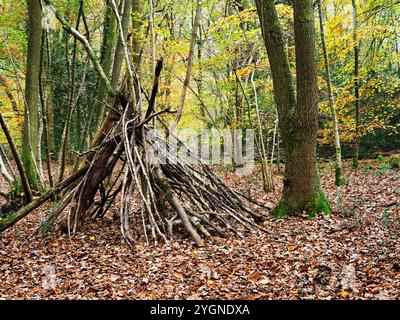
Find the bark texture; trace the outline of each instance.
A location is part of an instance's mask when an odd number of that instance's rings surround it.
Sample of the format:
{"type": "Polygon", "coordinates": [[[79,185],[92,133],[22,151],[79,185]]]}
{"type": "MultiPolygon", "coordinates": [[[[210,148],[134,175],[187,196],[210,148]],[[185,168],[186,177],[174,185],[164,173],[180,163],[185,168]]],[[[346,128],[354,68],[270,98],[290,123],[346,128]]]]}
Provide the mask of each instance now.
{"type": "Polygon", "coordinates": [[[274,85],[274,95],[278,111],[279,123],[285,154],[285,172],[282,198],[272,212],[280,217],[293,212],[307,211],[311,216],[319,212],[329,212],[330,208],[321,186],[317,169],[316,152],[318,120],[315,51],[315,36],[313,6],[312,0],[294,0],[294,13],[296,56],[297,97],[296,97],[282,32],[273,0],[257,0],[256,3],[268,56],[274,85]]]}
{"type": "Polygon", "coordinates": [[[32,0],[27,0],[28,10],[28,44],[26,77],[25,90],[25,104],[24,123],[22,145],[22,160],[28,180],[34,189],[38,189],[39,185],[38,182],[37,171],[35,165],[35,159],[37,150],[36,145],[36,139],[38,127],[38,110],[40,102],[39,97],[39,79],[40,61],[41,47],[42,27],[41,23],[42,19],[42,14],[40,5],[40,1],[32,0]]]}

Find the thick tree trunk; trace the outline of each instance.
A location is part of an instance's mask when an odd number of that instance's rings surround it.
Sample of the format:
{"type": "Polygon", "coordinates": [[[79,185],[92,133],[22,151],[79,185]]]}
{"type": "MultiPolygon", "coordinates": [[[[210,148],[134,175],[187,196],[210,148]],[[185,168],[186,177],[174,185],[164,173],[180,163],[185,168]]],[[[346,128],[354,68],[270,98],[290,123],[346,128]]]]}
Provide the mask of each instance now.
{"type": "Polygon", "coordinates": [[[273,211],[277,216],[283,216],[292,212],[300,212],[305,210],[311,215],[322,211],[326,212],[330,211],[328,202],[322,190],[318,174],[316,159],[317,128],[318,122],[315,52],[315,37],[313,7],[312,0],[294,0],[295,39],[296,47],[297,104],[285,46],[281,29],[273,0],[257,0],[256,3],[268,56],[273,80],[275,100],[278,108],[279,124],[282,135],[286,161],[283,194],[281,199],[273,211]]]}
{"type": "Polygon", "coordinates": [[[36,139],[38,127],[39,90],[39,80],[40,58],[41,51],[42,21],[42,14],[40,5],[40,1],[34,0],[27,0],[28,8],[28,44],[26,77],[25,92],[25,109],[24,124],[22,144],[22,159],[28,180],[34,189],[38,189],[39,186],[35,160],[37,150],[36,145],[36,139]]]}
{"type": "Polygon", "coordinates": [[[332,87],[331,81],[329,59],[326,44],[323,17],[322,9],[321,0],[317,0],[319,17],[320,29],[322,46],[324,62],[326,77],[328,93],[329,104],[332,114],[334,125],[334,135],[335,139],[334,143],[335,147],[335,154],[336,158],[335,165],[335,184],[339,186],[343,184],[344,181],[342,177],[342,164],[341,149],[337,117],[335,104],[332,87]]]}

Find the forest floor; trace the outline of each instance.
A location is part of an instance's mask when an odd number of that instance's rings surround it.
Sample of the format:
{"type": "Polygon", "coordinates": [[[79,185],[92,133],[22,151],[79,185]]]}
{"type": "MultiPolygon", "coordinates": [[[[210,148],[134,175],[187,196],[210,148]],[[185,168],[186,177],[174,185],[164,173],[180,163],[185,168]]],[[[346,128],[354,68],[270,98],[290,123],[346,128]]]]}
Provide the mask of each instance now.
{"type": "MultiPolygon", "coordinates": [[[[333,165],[325,163],[321,168],[322,183],[333,208],[332,214],[307,220],[305,214],[278,220],[269,215],[263,224],[268,232],[262,235],[251,235],[243,239],[235,238],[225,239],[216,237],[207,241],[205,247],[198,249],[187,236],[181,235],[170,244],[148,245],[138,243],[136,255],[122,242],[119,223],[110,216],[95,224],[90,224],[85,232],[79,233],[70,240],[67,235],[55,233],[44,239],[39,236],[28,238],[44,218],[45,208],[40,208],[0,237],[0,299],[361,299],[400,299],[400,172],[398,168],[390,168],[375,160],[362,161],[360,169],[353,171],[347,168],[348,185],[340,188],[335,187],[332,179],[333,165]]],[[[263,194],[259,173],[255,173],[245,177],[236,175],[232,172],[218,170],[229,185],[248,194],[268,205],[273,205],[279,195],[278,191],[274,194],[263,194]]],[[[275,190],[281,190],[282,176],[275,175],[275,190]]]]}

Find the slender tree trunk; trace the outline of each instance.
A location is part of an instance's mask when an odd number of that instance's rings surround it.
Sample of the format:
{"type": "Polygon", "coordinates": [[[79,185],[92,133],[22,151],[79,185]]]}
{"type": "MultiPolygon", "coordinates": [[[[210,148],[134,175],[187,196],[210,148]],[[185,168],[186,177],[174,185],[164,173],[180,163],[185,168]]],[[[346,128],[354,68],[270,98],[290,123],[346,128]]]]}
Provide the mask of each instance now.
{"type": "MultiPolygon", "coordinates": [[[[165,106],[167,107],[171,107],[171,98],[170,100],[171,92],[171,87],[172,77],[171,75],[173,70],[173,66],[172,64],[168,64],[164,67],[165,77],[165,106]]],[[[174,18],[172,13],[167,15],[167,23],[169,31],[169,36],[167,40],[171,41],[175,39],[174,30],[175,23],[174,18]]]]}
{"type": "MultiPolygon", "coordinates": [[[[114,91],[115,91],[118,85],[120,77],[122,67],[124,59],[124,49],[123,44],[119,36],[117,44],[115,51],[113,68],[112,70],[111,85],[114,91]]],[[[123,0],[123,3],[121,4],[122,12],[120,11],[122,30],[124,37],[125,43],[127,40],[128,32],[130,21],[132,0],[123,0]]]]}
{"type": "Polygon", "coordinates": [[[273,190],[273,181],[272,176],[271,169],[268,164],[268,157],[267,152],[265,146],[264,135],[258,103],[258,98],[257,89],[254,80],[255,69],[254,69],[251,76],[251,82],[253,87],[254,97],[254,102],[256,111],[257,119],[257,123],[259,131],[259,142],[260,146],[259,150],[261,161],[261,166],[263,182],[263,189],[265,192],[269,192],[273,190]]]}
{"type": "MultiPolygon", "coordinates": [[[[68,146],[70,142],[70,131],[72,118],[75,107],[74,103],[75,93],[75,69],[77,50],[77,40],[75,37],[73,43],[71,68],[70,79],[70,87],[67,117],[63,132],[62,144],[59,156],[59,171],[57,181],[59,184],[63,179],[65,170],[67,154],[68,150],[68,146]]],[[[80,5],[75,29],[79,31],[79,26],[81,18],[83,7],[83,1],[80,1],[80,5]]]]}
{"type": "MultiPolygon", "coordinates": [[[[197,49],[198,69],[199,67],[197,82],[198,95],[202,100],[203,90],[203,76],[202,55],[202,51],[203,41],[201,32],[201,28],[199,25],[199,29],[197,43],[197,49]]],[[[201,108],[200,111],[201,117],[205,117],[205,112],[204,108],[201,108]]]]}
{"type": "Polygon", "coordinates": [[[41,113],[42,118],[44,139],[46,159],[46,163],[49,185],[53,188],[53,179],[52,174],[51,167],[50,146],[51,148],[50,140],[49,123],[48,121],[49,115],[48,107],[49,101],[47,93],[48,85],[48,80],[49,74],[48,69],[50,64],[48,58],[50,53],[47,49],[46,55],[47,59],[46,65],[43,60],[44,56],[44,48],[47,47],[48,49],[47,42],[48,38],[46,37],[47,31],[43,29],[42,36],[42,48],[40,68],[39,85],[39,92],[42,112],[41,113]]]}
{"type": "Polygon", "coordinates": [[[43,112],[41,104],[40,104],[38,108],[38,126],[36,138],[36,156],[37,172],[40,182],[40,191],[42,191],[42,189],[45,185],[45,179],[43,170],[42,159],[42,148],[41,142],[42,144],[43,128],[43,121],[42,116],[43,112]]]}
{"type": "Polygon", "coordinates": [[[39,93],[39,80],[40,58],[41,50],[42,22],[42,15],[40,1],[34,0],[27,0],[28,8],[28,44],[25,92],[25,102],[26,100],[24,119],[24,125],[22,143],[22,160],[28,180],[31,185],[34,189],[38,189],[39,186],[35,160],[37,152],[36,143],[37,143],[38,123],[39,93]]]}
{"type": "Polygon", "coordinates": [[[285,153],[285,174],[282,198],[272,212],[280,217],[293,212],[307,211],[310,216],[322,211],[329,212],[330,208],[321,186],[317,169],[316,154],[318,120],[315,51],[315,38],[313,4],[313,0],[294,0],[294,12],[296,55],[297,103],[283,36],[273,0],[257,0],[256,3],[268,56],[273,80],[275,101],[278,109],[279,124],[285,153]]]}
{"type": "MultiPolygon", "coordinates": [[[[24,169],[23,164],[19,156],[13,140],[1,112],[1,108],[0,109],[0,125],[5,135],[15,161],[18,171],[23,189],[24,189],[25,201],[27,203],[31,202],[33,198],[32,192],[29,183],[26,173],[24,169]]],[[[0,107],[3,105],[0,101],[0,107]]]]}
{"type": "Polygon", "coordinates": [[[18,105],[10,88],[7,83],[6,79],[2,76],[0,74],[0,83],[4,88],[5,92],[11,103],[13,111],[17,115],[21,114],[19,112],[18,105]]]}
{"type": "Polygon", "coordinates": [[[353,168],[358,168],[359,153],[360,141],[360,133],[359,129],[360,125],[359,97],[359,56],[358,37],[358,33],[357,10],[357,5],[356,0],[352,0],[352,6],[353,12],[352,10],[353,22],[353,31],[354,53],[354,92],[355,102],[354,100],[355,108],[355,121],[356,125],[355,132],[354,151],[353,164],[353,168]]]}
{"type": "MultiPolygon", "coordinates": [[[[14,181],[14,177],[12,175],[8,170],[1,154],[0,152],[0,172],[1,174],[5,179],[10,186],[11,186],[14,181]]],[[[1,195],[1,190],[0,193],[1,195]]]]}
{"type": "Polygon", "coordinates": [[[142,5],[141,0],[132,0],[132,39],[131,43],[132,49],[132,58],[133,62],[136,66],[136,68],[138,68],[140,53],[141,50],[140,31],[142,24],[141,18],[142,10],[142,5]]]}
{"type": "MultiPolygon", "coordinates": [[[[400,34],[399,36],[396,30],[400,27],[400,23],[398,19],[396,20],[395,18],[395,26],[396,28],[394,32],[395,42],[394,44],[396,53],[395,57],[399,57],[400,55],[400,34]]],[[[397,68],[397,74],[400,79],[400,59],[397,58],[396,60],[397,68]]]]}
{"type": "MultiPolygon", "coordinates": [[[[110,78],[112,69],[113,61],[113,52],[117,42],[117,32],[116,34],[117,26],[116,19],[114,14],[110,0],[108,0],[106,8],[103,35],[101,50],[100,63],[106,75],[106,76],[110,78]]],[[[98,126],[100,126],[104,116],[104,101],[107,97],[108,93],[107,92],[106,84],[100,80],[96,100],[97,98],[97,108],[99,117],[98,122],[98,126]]]]}
{"type": "Polygon", "coordinates": [[[194,57],[194,50],[197,34],[199,27],[201,18],[202,0],[197,0],[196,5],[196,11],[191,35],[187,66],[186,73],[177,109],[177,115],[175,120],[171,127],[171,129],[173,132],[176,128],[182,116],[187,90],[190,80],[194,57]]]}
{"type": "Polygon", "coordinates": [[[155,58],[156,53],[155,48],[155,42],[154,23],[154,13],[153,0],[149,0],[149,23],[151,46],[151,65],[152,67],[151,72],[152,76],[155,72],[156,62],[155,63],[156,56],[155,58]]]}
{"type": "Polygon", "coordinates": [[[328,93],[329,105],[332,113],[334,125],[334,133],[335,141],[334,141],[336,161],[335,162],[335,184],[339,186],[343,183],[342,172],[342,161],[340,140],[338,127],[338,123],[335,104],[333,93],[331,80],[329,59],[326,44],[323,17],[322,9],[321,0],[317,0],[319,17],[320,29],[322,46],[324,62],[326,77],[328,93]]]}

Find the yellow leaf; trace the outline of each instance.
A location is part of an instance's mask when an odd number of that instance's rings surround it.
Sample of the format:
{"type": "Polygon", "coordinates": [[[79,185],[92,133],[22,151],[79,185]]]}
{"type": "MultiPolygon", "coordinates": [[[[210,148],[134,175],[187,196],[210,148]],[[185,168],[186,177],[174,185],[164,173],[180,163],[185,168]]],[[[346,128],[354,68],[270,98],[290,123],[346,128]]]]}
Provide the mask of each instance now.
{"type": "Polygon", "coordinates": [[[347,298],[348,297],[350,293],[347,291],[342,291],[338,294],[343,298],[347,298]]]}
{"type": "Polygon", "coordinates": [[[214,282],[213,280],[207,280],[207,285],[211,285],[215,283],[214,282]]]}
{"type": "Polygon", "coordinates": [[[95,240],[95,236],[91,236],[90,235],[89,240],[94,241],[95,240]]]}
{"type": "Polygon", "coordinates": [[[151,298],[154,300],[158,299],[158,297],[156,293],[152,292],[151,294],[151,298]]]}

